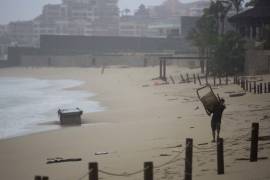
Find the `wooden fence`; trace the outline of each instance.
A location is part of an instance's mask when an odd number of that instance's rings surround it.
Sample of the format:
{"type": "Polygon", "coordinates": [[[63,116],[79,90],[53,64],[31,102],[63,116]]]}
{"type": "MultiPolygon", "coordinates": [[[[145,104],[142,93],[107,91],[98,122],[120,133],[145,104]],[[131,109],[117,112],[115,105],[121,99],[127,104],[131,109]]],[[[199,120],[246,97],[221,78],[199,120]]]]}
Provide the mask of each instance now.
{"type": "MultiPolygon", "coordinates": [[[[99,180],[99,173],[100,173],[112,176],[119,176],[123,177],[134,176],[132,175],[143,173],[144,180],[154,180],[154,168],[160,168],[169,164],[182,160],[186,161],[185,162],[184,179],[187,180],[192,180],[192,176],[193,172],[192,173],[193,153],[193,148],[206,150],[206,148],[201,148],[197,146],[193,145],[193,139],[189,138],[186,139],[185,158],[182,159],[177,157],[183,152],[181,152],[176,156],[169,161],[160,165],[154,166],[153,162],[144,162],[143,169],[130,173],[115,173],[106,171],[99,169],[98,162],[90,162],[88,167],[88,171],[82,176],[77,180],[82,180],[87,178],[87,176],[89,180],[99,180]]],[[[259,130],[259,123],[252,123],[251,132],[250,157],[248,160],[251,162],[256,162],[258,159],[258,152],[259,130]]],[[[225,173],[224,164],[224,142],[223,138],[218,138],[216,145],[217,159],[217,175],[221,175],[225,173]]],[[[49,180],[49,176],[35,176],[35,180],[49,180]]]]}

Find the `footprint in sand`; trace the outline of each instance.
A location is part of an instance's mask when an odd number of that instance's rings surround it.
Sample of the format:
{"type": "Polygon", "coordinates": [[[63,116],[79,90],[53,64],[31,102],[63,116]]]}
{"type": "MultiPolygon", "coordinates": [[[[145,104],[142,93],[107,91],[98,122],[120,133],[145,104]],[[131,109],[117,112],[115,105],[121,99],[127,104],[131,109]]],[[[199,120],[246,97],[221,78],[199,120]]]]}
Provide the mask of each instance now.
{"type": "Polygon", "coordinates": [[[207,172],[211,170],[209,169],[202,169],[199,171],[203,172],[207,172]]]}
{"type": "Polygon", "coordinates": [[[224,155],[226,156],[231,156],[235,153],[231,152],[226,154],[224,155]]]}
{"type": "Polygon", "coordinates": [[[200,167],[206,164],[206,162],[202,162],[198,164],[198,167],[200,167]]]}

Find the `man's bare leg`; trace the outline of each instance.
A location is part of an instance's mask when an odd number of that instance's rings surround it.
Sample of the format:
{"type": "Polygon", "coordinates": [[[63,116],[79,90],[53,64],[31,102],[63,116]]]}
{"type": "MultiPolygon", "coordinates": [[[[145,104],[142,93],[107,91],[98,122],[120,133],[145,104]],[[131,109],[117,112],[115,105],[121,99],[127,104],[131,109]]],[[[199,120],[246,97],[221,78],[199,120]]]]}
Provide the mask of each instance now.
{"type": "Polygon", "coordinates": [[[212,142],[215,142],[215,130],[212,130],[212,134],[213,138],[212,142]]]}
{"type": "Polygon", "coordinates": [[[217,139],[219,139],[220,129],[220,124],[218,124],[217,127],[217,139]]]}

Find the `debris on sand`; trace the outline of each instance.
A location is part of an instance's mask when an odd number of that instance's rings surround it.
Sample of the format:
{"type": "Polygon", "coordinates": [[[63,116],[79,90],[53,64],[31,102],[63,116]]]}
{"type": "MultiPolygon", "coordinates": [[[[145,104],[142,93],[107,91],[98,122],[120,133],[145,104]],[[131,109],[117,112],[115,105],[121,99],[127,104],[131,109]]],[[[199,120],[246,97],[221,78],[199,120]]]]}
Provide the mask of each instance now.
{"type": "Polygon", "coordinates": [[[160,154],[160,156],[171,156],[171,154],[160,154]]]}
{"type": "Polygon", "coordinates": [[[236,97],[243,96],[247,93],[245,92],[241,92],[237,93],[233,93],[228,96],[230,97],[236,97]]]}
{"type": "Polygon", "coordinates": [[[104,155],[109,154],[109,152],[95,152],[95,155],[104,155]]]}
{"type": "Polygon", "coordinates": [[[68,162],[82,161],[82,159],[80,158],[70,158],[66,159],[58,157],[56,158],[48,158],[47,160],[47,164],[59,163],[68,162]]]}

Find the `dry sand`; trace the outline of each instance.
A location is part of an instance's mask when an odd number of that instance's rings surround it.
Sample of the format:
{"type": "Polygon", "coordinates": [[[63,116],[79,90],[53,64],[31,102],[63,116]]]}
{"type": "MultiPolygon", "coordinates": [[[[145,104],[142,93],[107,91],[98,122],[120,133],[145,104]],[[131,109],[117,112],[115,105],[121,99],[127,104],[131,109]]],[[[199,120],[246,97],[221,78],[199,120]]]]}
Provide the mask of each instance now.
{"type": "MultiPolygon", "coordinates": [[[[158,80],[151,80],[158,76],[158,67],[136,68],[120,68],[113,67],[105,69],[103,74],[101,68],[16,68],[0,69],[0,77],[30,77],[44,79],[70,79],[81,80],[86,83],[77,88],[96,93],[95,100],[100,101],[102,106],[106,107],[106,111],[87,114],[83,114],[83,120],[89,124],[82,126],[62,128],[58,130],[41,133],[0,141],[0,180],[25,180],[34,179],[35,175],[47,175],[53,180],[76,180],[86,174],[89,162],[98,162],[101,170],[117,174],[130,173],[142,170],[144,161],[153,161],[155,167],[154,176],[156,180],[164,179],[177,180],[184,178],[184,160],[185,138],[193,138],[194,142],[193,171],[193,179],[204,180],[215,179],[220,180],[230,179],[257,180],[270,179],[270,159],[253,162],[235,160],[239,158],[249,158],[249,147],[251,143],[247,140],[250,136],[252,122],[260,122],[260,135],[270,136],[270,94],[255,95],[249,93],[241,97],[230,98],[228,92],[241,90],[239,86],[233,85],[215,87],[214,92],[225,98],[227,107],[223,115],[221,134],[224,140],[225,175],[217,175],[216,146],[211,141],[210,117],[206,115],[203,107],[196,95],[196,89],[200,85],[191,83],[179,84],[157,85],[158,80]],[[48,158],[56,157],[71,158],[82,158],[82,161],[51,164],[46,164],[48,158]],[[95,155],[96,152],[108,152],[108,154],[100,155],[95,155]],[[159,166],[172,160],[173,162],[165,166],[159,166]],[[197,145],[202,143],[208,143],[205,145],[197,145]]],[[[143,180],[143,173],[140,173],[126,177],[107,175],[99,172],[101,179],[116,180],[124,179],[135,180],[143,180]]],[[[259,141],[259,157],[270,157],[270,141],[259,141]]],[[[168,73],[175,76],[186,72],[199,71],[175,67],[168,67],[168,73]]]]}

